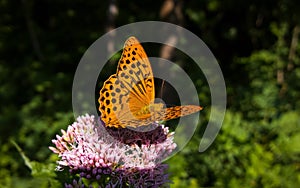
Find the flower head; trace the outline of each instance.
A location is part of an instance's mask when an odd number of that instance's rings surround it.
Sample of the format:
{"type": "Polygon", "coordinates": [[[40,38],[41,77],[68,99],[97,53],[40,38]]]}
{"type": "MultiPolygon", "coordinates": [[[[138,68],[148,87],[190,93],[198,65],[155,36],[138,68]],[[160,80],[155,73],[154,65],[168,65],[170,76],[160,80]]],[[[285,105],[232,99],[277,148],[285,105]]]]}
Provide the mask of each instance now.
{"type": "MultiPolygon", "coordinates": [[[[177,147],[173,140],[174,133],[169,133],[168,128],[156,123],[152,124],[151,131],[144,132],[128,129],[124,129],[108,128],[104,126],[101,121],[97,121],[94,116],[86,115],[77,118],[77,121],[68,127],[67,131],[62,130],[62,136],[58,136],[52,141],[56,147],[49,147],[53,152],[58,154],[60,159],[58,162],[58,169],[63,169],[67,166],[70,170],[71,174],[79,174],[80,180],[72,182],[72,185],[77,185],[82,184],[81,178],[83,178],[98,182],[102,186],[106,186],[117,187],[121,186],[146,187],[157,187],[169,182],[168,177],[166,173],[167,165],[160,163],[177,147]]],[[[67,188],[71,184],[66,184],[67,188]]]]}

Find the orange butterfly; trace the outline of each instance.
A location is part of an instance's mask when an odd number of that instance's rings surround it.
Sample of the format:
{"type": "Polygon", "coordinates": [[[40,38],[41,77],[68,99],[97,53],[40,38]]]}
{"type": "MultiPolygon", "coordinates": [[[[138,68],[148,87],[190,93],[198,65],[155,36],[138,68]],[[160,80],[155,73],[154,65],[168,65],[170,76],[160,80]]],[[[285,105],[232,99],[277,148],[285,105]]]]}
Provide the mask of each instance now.
{"type": "Polygon", "coordinates": [[[124,44],[123,52],[118,64],[117,72],[109,77],[104,83],[103,87],[100,91],[100,96],[98,100],[100,105],[99,110],[101,113],[101,118],[106,126],[119,128],[132,127],[136,127],[148,125],[156,121],[160,121],[173,119],[191,114],[202,110],[202,106],[188,105],[165,108],[163,103],[154,103],[155,95],[154,79],[151,66],[147,56],[143,48],[139,42],[135,37],[130,37],[124,44]]]}

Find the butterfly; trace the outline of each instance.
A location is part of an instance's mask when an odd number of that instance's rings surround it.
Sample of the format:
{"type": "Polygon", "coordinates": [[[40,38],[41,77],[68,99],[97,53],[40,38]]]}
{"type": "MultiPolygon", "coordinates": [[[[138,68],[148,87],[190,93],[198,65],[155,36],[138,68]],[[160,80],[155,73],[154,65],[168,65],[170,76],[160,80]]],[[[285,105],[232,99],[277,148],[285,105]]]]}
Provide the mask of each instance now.
{"type": "Polygon", "coordinates": [[[125,42],[120,60],[119,60],[116,74],[111,75],[104,83],[102,88],[100,91],[100,96],[98,100],[99,104],[99,110],[101,114],[101,120],[109,127],[121,128],[132,127],[136,128],[141,126],[145,126],[157,121],[164,121],[188,115],[202,110],[201,106],[192,105],[176,106],[166,108],[163,103],[154,103],[155,94],[154,78],[151,65],[145,52],[139,41],[134,37],[130,37],[125,42]]]}

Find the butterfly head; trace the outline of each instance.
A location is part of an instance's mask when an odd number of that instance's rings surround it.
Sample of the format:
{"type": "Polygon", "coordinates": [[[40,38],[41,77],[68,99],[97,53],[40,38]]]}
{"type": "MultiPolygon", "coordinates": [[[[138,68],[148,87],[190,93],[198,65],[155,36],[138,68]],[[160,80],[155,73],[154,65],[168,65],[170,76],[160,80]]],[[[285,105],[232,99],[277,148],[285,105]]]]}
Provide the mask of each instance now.
{"type": "Polygon", "coordinates": [[[153,103],[148,105],[149,113],[152,113],[162,111],[164,107],[164,104],[162,103],[153,103]]]}
{"type": "Polygon", "coordinates": [[[140,116],[149,114],[153,114],[153,113],[162,111],[164,107],[164,104],[162,103],[152,103],[150,104],[146,106],[145,106],[135,113],[133,114],[136,116],[140,116]]]}

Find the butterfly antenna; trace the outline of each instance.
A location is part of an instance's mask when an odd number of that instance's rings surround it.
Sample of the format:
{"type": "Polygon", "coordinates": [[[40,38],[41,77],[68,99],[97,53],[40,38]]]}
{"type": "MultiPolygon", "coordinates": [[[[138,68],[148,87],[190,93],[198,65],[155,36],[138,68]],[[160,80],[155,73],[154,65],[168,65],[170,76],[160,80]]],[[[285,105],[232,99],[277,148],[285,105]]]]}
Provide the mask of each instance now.
{"type": "Polygon", "coordinates": [[[163,97],[163,91],[165,80],[162,81],[161,92],[160,91],[161,94],[161,100],[163,97]]]}

